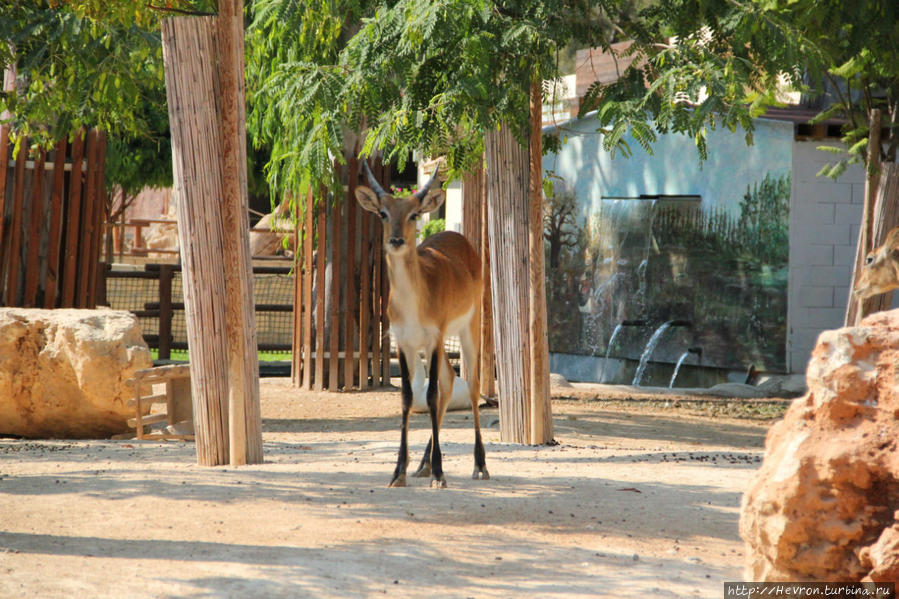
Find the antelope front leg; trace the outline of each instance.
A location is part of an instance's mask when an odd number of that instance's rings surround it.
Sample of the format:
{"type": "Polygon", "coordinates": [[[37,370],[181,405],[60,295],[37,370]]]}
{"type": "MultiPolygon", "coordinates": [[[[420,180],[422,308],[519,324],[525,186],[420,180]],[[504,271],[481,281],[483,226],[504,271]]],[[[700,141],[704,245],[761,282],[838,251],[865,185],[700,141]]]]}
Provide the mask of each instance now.
{"type": "Polygon", "coordinates": [[[399,360],[401,371],[402,389],[401,393],[402,397],[402,423],[401,438],[396,467],[391,481],[389,487],[402,487],[406,486],[406,472],[408,461],[408,444],[407,439],[409,418],[413,397],[408,366],[406,356],[401,350],[399,353],[399,360]]]}
{"type": "Polygon", "coordinates": [[[439,347],[433,352],[429,371],[429,383],[426,398],[432,426],[432,433],[430,446],[431,488],[443,488],[447,486],[442,467],[442,456],[439,443],[439,431],[441,420],[441,407],[438,402],[439,378],[440,363],[442,358],[442,341],[439,347]]]}

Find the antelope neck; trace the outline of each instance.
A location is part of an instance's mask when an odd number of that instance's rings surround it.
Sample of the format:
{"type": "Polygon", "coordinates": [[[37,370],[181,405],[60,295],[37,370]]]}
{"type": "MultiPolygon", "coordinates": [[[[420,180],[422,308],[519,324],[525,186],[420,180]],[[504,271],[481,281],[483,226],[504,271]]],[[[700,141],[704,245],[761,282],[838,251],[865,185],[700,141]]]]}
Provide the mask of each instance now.
{"type": "Polygon", "coordinates": [[[395,255],[389,252],[386,254],[388,276],[390,283],[391,295],[390,302],[403,319],[411,317],[417,320],[418,314],[419,300],[417,291],[420,287],[421,271],[417,248],[410,248],[401,255],[395,255]]]}

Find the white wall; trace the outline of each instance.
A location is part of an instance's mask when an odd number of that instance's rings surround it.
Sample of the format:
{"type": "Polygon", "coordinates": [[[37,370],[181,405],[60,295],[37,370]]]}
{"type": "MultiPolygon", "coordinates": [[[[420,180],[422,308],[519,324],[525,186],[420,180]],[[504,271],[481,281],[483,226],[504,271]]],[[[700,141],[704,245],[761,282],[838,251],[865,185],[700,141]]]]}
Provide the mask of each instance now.
{"type": "Polygon", "coordinates": [[[864,196],[864,172],[861,166],[853,165],[837,180],[815,176],[824,164],[834,161],[835,155],[815,149],[823,142],[794,142],[792,156],[792,191],[790,221],[790,257],[789,261],[787,365],[792,373],[804,372],[818,335],[824,330],[842,327],[846,307],[864,196]]]}

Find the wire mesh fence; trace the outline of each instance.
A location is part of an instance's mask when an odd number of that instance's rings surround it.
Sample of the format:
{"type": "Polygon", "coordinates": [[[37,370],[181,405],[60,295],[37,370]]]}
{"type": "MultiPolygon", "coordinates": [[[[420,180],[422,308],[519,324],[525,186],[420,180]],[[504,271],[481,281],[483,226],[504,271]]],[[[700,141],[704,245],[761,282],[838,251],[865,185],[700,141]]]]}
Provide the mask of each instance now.
{"type": "MultiPolygon", "coordinates": [[[[111,308],[130,311],[137,316],[142,332],[150,347],[159,350],[159,358],[168,358],[162,348],[167,346],[163,340],[167,335],[169,340],[167,347],[176,350],[187,348],[187,332],[183,300],[183,289],[180,268],[173,266],[169,285],[165,284],[166,270],[156,265],[148,265],[142,270],[110,270],[106,276],[106,301],[111,308]],[[161,297],[160,288],[165,296],[166,288],[170,288],[170,297],[161,297]]],[[[257,340],[262,360],[289,360],[292,340],[293,304],[293,274],[289,267],[267,267],[254,267],[254,298],[256,306],[257,340]]]]}

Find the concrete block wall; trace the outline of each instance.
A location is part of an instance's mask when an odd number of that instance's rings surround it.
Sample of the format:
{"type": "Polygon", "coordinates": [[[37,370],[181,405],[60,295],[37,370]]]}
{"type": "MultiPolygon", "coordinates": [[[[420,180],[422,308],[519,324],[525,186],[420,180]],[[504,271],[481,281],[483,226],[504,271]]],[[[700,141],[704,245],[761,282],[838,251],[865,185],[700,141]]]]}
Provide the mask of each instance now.
{"type": "Polygon", "coordinates": [[[793,144],[792,167],[792,192],[790,218],[790,239],[787,360],[790,371],[794,373],[804,372],[818,335],[824,330],[842,327],[847,302],[864,196],[864,172],[861,166],[853,165],[836,181],[814,175],[826,164],[833,161],[835,155],[815,149],[825,143],[818,141],[798,141],[793,144]]]}

